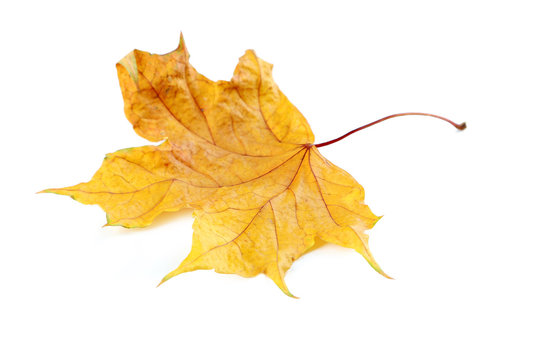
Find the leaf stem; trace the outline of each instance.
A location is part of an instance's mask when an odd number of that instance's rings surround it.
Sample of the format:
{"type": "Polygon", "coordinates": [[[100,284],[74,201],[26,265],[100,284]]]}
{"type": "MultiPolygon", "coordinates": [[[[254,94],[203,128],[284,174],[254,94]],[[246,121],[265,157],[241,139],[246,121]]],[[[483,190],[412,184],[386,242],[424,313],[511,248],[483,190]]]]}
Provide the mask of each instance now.
{"type": "Polygon", "coordinates": [[[437,118],[445,121],[451,124],[459,130],[464,130],[466,127],[466,123],[457,124],[454,122],[444,117],[432,114],[427,113],[413,112],[409,112],[405,113],[400,113],[387,116],[355,129],[335,139],[325,142],[313,145],[319,148],[325,146],[332,144],[341,140],[345,138],[354,133],[386,120],[397,117],[413,115],[425,116],[437,118]]]}

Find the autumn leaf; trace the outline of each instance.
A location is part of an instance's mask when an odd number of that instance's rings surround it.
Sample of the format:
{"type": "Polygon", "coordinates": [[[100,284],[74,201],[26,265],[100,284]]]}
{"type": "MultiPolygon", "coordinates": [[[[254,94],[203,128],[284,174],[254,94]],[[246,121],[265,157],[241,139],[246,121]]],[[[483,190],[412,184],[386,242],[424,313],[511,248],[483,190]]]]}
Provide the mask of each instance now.
{"type": "Polygon", "coordinates": [[[182,37],[178,49],[164,55],[155,55],[135,49],[116,65],[125,104],[125,114],[139,135],[153,142],[164,141],[158,145],[124,149],[107,155],[101,167],[89,182],[69,187],[44,190],[52,193],[67,195],[84,204],[99,204],[107,214],[107,225],[118,225],[130,228],[148,226],[160,213],[187,208],[194,209],[193,242],[191,252],[178,268],[167,275],[162,282],[182,273],[200,269],[212,269],[220,273],[231,273],[249,277],[264,273],[286,294],[292,296],[284,281],[284,275],[294,261],[319,242],[331,243],[353,249],[360,253],[377,272],[387,277],[371,255],[365,231],[372,228],[378,219],[364,203],[364,189],[348,173],[326,160],[314,145],[314,136],[306,120],[278,88],[272,78],[272,65],[260,59],[250,49],[241,57],[231,81],[212,81],[197,72],[188,61],[189,55],[182,37]]]}

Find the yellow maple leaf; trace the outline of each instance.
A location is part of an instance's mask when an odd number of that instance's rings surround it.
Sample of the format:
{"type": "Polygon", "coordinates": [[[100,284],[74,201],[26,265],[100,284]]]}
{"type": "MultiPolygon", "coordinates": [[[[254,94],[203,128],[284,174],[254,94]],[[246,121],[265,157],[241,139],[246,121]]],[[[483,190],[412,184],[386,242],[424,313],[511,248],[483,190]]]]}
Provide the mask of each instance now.
{"type": "Polygon", "coordinates": [[[180,266],[165,277],[162,282],[182,273],[199,269],[207,269],[249,277],[264,273],[274,281],[284,293],[291,296],[283,277],[294,261],[319,242],[327,242],[354,249],[362,255],[377,272],[386,276],[374,259],[368,247],[368,237],[364,232],[374,226],[378,219],[364,203],[364,189],[348,173],[324,159],[313,144],[314,137],[306,120],[278,88],[271,76],[272,65],[260,59],[250,49],[241,57],[231,81],[211,81],[200,74],[188,63],[189,55],[182,37],[178,48],[163,56],[135,50],[116,64],[125,104],[125,114],[139,135],[153,142],[164,141],[159,145],[124,149],[107,155],[101,167],[89,182],[65,188],[50,189],[43,191],[70,196],[81,203],[100,205],[107,214],[107,225],[118,225],[130,228],[147,226],[162,212],[193,208],[195,218],[192,250],[180,266]]]}

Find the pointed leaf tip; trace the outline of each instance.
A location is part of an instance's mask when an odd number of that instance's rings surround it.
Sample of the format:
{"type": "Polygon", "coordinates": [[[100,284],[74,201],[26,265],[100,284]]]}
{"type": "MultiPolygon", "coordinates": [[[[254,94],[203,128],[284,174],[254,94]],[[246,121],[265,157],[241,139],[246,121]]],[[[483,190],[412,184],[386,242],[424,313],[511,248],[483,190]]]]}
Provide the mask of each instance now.
{"type": "Polygon", "coordinates": [[[287,291],[286,295],[292,298],[297,299],[301,299],[297,296],[296,296],[293,294],[287,289],[287,291]]]}
{"type": "Polygon", "coordinates": [[[159,287],[166,282],[175,276],[177,274],[172,275],[174,272],[175,271],[171,272],[162,278],[162,279],[156,287],[159,287]]]}
{"type": "Polygon", "coordinates": [[[372,266],[372,268],[376,271],[381,275],[388,279],[395,280],[395,279],[384,272],[377,263],[374,264],[370,261],[367,262],[372,266]]]}
{"type": "Polygon", "coordinates": [[[181,51],[182,50],[183,50],[185,46],[185,42],[182,31],[180,34],[179,44],[177,49],[181,51]]]}

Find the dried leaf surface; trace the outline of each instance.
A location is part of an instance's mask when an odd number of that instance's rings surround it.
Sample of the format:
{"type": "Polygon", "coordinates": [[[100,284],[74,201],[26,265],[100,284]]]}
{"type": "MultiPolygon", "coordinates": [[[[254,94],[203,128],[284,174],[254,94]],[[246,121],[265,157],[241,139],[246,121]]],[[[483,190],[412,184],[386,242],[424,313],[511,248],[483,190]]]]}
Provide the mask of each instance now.
{"type": "Polygon", "coordinates": [[[306,120],[278,88],[271,76],[272,65],[260,59],[250,50],[241,57],[231,81],[212,81],[199,74],[191,65],[186,47],[182,38],[179,47],[171,53],[160,55],[134,50],[116,65],[125,103],[125,114],[139,135],[153,142],[164,141],[159,145],[124,149],[107,155],[101,167],[89,182],[70,187],[45,191],[69,196],[85,204],[99,204],[107,214],[107,225],[120,225],[126,227],[145,227],[161,212],[193,207],[195,219],[192,250],[180,266],[165,277],[163,281],[182,273],[200,269],[213,269],[217,272],[237,274],[248,277],[263,273],[269,277],[287,294],[292,296],[284,281],[284,276],[294,260],[313,247],[316,241],[328,242],[354,249],[364,256],[374,269],[386,276],[369,252],[368,237],[363,231],[371,229],[378,219],[364,203],[364,190],[352,176],[323,158],[313,143],[314,136],[306,120]]]}

